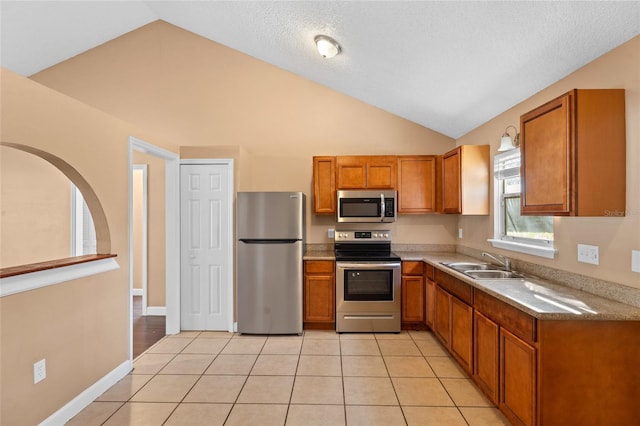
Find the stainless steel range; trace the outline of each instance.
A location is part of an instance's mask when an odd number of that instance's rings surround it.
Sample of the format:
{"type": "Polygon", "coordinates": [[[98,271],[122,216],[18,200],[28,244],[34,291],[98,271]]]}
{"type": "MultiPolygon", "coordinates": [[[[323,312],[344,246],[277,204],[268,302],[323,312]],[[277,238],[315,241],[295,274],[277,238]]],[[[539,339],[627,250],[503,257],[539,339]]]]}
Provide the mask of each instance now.
{"type": "Polygon", "coordinates": [[[391,251],[391,232],[387,230],[340,230],[335,232],[336,282],[336,332],[400,332],[401,322],[401,259],[391,251]]]}

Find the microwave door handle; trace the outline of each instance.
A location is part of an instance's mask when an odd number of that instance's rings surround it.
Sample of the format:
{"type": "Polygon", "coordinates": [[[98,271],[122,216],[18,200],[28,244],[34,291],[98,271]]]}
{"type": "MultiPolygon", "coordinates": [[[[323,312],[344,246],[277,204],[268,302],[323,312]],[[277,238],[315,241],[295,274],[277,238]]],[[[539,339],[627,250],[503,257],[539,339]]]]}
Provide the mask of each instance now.
{"type": "Polygon", "coordinates": [[[381,193],[381,210],[380,221],[383,222],[386,208],[385,207],[385,198],[383,193],[381,193]]]}

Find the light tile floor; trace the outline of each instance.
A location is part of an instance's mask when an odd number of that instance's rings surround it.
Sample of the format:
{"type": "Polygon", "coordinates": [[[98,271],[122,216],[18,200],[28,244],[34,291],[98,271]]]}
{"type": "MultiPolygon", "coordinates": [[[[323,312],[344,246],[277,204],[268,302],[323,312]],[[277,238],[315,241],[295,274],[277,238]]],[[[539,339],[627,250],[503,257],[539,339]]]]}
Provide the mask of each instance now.
{"type": "Polygon", "coordinates": [[[134,370],[70,421],[67,425],[146,425],[305,425],[350,425],[493,426],[510,424],[475,386],[430,332],[403,332],[399,334],[339,334],[327,331],[306,331],[303,336],[257,336],[212,332],[186,332],[164,338],[134,360],[134,370]]]}

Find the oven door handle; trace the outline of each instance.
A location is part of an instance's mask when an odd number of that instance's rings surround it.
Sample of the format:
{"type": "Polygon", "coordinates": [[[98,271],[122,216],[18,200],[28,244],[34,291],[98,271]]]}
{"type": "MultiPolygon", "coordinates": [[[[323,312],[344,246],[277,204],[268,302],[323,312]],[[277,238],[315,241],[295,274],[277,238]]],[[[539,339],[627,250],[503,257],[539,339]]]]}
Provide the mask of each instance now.
{"type": "Polygon", "coordinates": [[[400,268],[401,264],[400,262],[379,262],[374,262],[365,263],[351,262],[337,262],[336,265],[337,268],[343,268],[352,269],[356,268],[361,269],[370,269],[393,268],[400,268]]]}
{"type": "Polygon", "coordinates": [[[380,222],[383,222],[384,220],[385,213],[386,209],[385,202],[385,198],[383,193],[381,193],[381,207],[380,222]]]}

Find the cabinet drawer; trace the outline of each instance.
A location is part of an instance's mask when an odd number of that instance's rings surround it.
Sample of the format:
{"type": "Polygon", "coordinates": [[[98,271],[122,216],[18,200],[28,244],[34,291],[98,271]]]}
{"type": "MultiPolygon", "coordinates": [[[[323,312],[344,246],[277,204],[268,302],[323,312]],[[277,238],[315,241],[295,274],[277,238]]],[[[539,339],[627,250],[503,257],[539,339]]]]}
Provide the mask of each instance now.
{"type": "Polygon", "coordinates": [[[503,327],[510,331],[516,336],[529,343],[537,342],[537,322],[535,318],[483,292],[475,289],[475,301],[474,306],[477,310],[503,327]]]}
{"type": "Polygon", "coordinates": [[[333,261],[306,261],[304,266],[306,274],[314,274],[321,273],[325,274],[329,273],[334,274],[335,272],[335,265],[333,261]]]}
{"type": "Polygon", "coordinates": [[[402,275],[423,275],[423,261],[403,261],[402,264],[402,275]]]}
{"type": "Polygon", "coordinates": [[[457,297],[468,304],[473,306],[473,287],[466,283],[440,270],[436,270],[435,274],[436,276],[436,283],[451,294],[457,297]]]}

